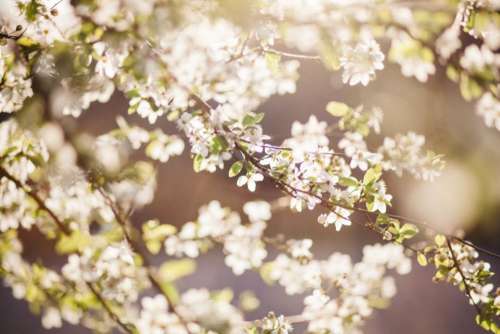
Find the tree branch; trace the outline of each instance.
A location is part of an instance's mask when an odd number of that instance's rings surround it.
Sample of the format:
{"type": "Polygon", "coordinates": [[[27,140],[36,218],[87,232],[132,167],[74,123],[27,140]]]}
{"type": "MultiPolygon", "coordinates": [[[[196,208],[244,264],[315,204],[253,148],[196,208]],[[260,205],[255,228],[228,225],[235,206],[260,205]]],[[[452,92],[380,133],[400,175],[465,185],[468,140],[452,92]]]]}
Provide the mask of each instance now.
{"type": "Polygon", "coordinates": [[[454,266],[457,270],[462,280],[466,294],[470,301],[473,305],[478,315],[481,315],[481,311],[480,307],[476,304],[472,298],[471,293],[471,291],[466,278],[462,270],[454,252],[452,248],[452,245],[449,238],[446,238],[447,246],[451,254],[452,259],[454,264],[454,266]]]}
{"type": "MultiPolygon", "coordinates": [[[[32,190],[27,189],[24,185],[7,171],[4,167],[0,166],[0,179],[4,177],[13,182],[17,187],[21,189],[37,203],[41,209],[47,213],[53,220],[64,235],[67,236],[71,235],[71,231],[67,228],[57,216],[51,209],[47,207],[41,198],[37,193],[32,190]]],[[[92,284],[88,282],[85,282],[87,286],[97,299],[111,318],[118,324],[121,329],[127,333],[133,334],[132,330],[120,320],[117,314],[113,312],[113,311],[102,296],[92,284]]],[[[80,256],[81,254],[79,251],[78,253],[80,256]]]]}

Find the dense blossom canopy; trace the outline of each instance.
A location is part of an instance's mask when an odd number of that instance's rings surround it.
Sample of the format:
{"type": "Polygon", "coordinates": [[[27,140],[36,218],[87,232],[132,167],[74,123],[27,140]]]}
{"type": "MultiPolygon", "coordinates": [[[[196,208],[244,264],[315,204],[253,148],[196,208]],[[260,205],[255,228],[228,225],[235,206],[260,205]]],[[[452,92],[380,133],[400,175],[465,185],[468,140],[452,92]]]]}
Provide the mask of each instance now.
{"type": "Polygon", "coordinates": [[[379,134],[384,112],[379,107],[351,106],[335,100],[324,106],[332,121],[330,125],[312,115],[305,123],[293,122],[290,136],[276,144],[260,125],[264,115],[256,111],[263,102],[276,95],[295,94],[301,61],[322,62],[326,71],[340,71],[343,84],[368,86],[389,61],[399,65],[403,76],[425,82],[442,65],[465,99],[476,101],[476,111],[487,126],[500,130],[499,78],[500,74],[500,2],[495,0],[434,1],[362,0],[197,0],[175,1],[147,0],[3,0],[0,17],[0,273],[16,298],[24,298],[41,317],[44,328],[62,327],[63,322],[82,325],[100,334],[116,328],[124,332],[145,334],[248,333],[284,334],[292,331],[295,323],[305,323],[308,333],[361,333],[363,323],[396,294],[395,275],[409,274],[413,255],[421,266],[432,264],[435,268],[434,280],[457,285],[477,312],[476,322],[485,329],[499,334],[500,292],[490,282],[490,264],[479,259],[478,247],[460,237],[433,231],[430,237],[421,233],[419,223],[389,213],[393,197],[382,178],[389,173],[429,182],[439,176],[444,165],[442,156],[426,149],[425,138],[414,131],[380,139],[379,147],[370,147],[366,137],[379,134]],[[225,170],[238,186],[253,192],[264,179],[274,184],[286,197],[275,203],[257,200],[244,204],[241,214],[215,200],[200,208],[197,217],[178,228],[155,219],[131,224],[130,213],[154,201],[157,165],[190,151],[195,172],[225,170]],[[304,294],[302,313],[293,316],[270,312],[264,319],[247,319],[245,313],[260,304],[254,293],[243,293],[239,307],[232,303],[229,290],[213,291],[200,287],[178,292],[174,281],[196,270],[194,259],[213,248],[219,249],[235,276],[256,270],[267,283],[282,287],[287,294],[304,294]],[[314,258],[311,239],[294,240],[265,234],[274,211],[285,206],[296,212],[318,209],[317,220],[330,233],[341,232],[354,224],[363,225],[380,238],[380,243],[364,246],[362,259],[355,263],[349,255],[334,252],[326,259],[314,258]],[[116,128],[95,138],[80,132],[70,123],[96,103],[105,103],[116,93],[126,96],[129,106],[116,121],[116,128]],[[24,259],[21,229],[35,229],[56,244],[56,251],[64,256],[66,263],[58,270],[24,259]],[[174,123],[179,132],[170,134],[153,124],[163,117],[174,123]],[[163,251],[170,259],[159,267],[152,266],[148,259],[163,251]],[[128,114],[136,114],[150,123],[154,129],[138,126],[128,114]],[[133,151],[143,150],[145,161],[132,160],[133,151]]]}

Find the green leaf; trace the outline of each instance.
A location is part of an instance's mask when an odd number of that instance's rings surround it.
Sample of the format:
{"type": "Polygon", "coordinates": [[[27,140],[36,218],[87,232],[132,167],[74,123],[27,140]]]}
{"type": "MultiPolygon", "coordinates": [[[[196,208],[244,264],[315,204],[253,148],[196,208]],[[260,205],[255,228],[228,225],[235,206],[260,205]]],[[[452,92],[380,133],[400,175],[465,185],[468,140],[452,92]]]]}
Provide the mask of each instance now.
{"type": "Polygon", "coordinates": [[[374,209],[375,205],[373,196],[367,196],[365,205],[368,211],[372,212],[376,211],[374,209]]]}
{"type": "Polygon", "coordinates": [[[435,236],[434,240],[436,244],[436,245],[441,246],[443,246],[444,245],[446,241],[446,237],[440,234],[439,234],[435,236]]]}
{"type": "Polygon", "coordinates": [[[212,145],[211,147],[214,153],[220,153],[226,150],[228,147],[229,146],[225,138],[221,136],[215,136],[212,140],[212,145]]]}
{"type": "Polygon", "coordinates": [[[280,69],[280,65],[281,57],[279,54],[272,52],[267,52],[266,51],[265,56],[266,63],[269,69],[274,73],[279,73],[280,69]]]}
{"type": "Polygon", "coordinates": [[[259,331],[256,326],[251,326],[253,327],[247,327],[245,330],[245,334],[258,334],[259,332],[259,331]]]}
{"type": "Polygon", "coordinates": [[[417,254],[417,261],[422,267],[427,266],[428,262],[426,257],[423,253],[419,252],[417,254]]]}
{"type": "Polygon", "coordinates": [[[390,223],[391,218],[388,215],[384,214],[378,214],[375,222],[377,226],[379,226],[383,227],[389,225],[390,223]]]}
{"type": "Polygon", "coordinates": [[[74,296],[74,302],[77,306],[78,307],[84,309],[97,309],[102,306],[101,305],[93,293],[89,292],[87,293],[83,293],[79,292],[81,293],[71,295],[74,296]]]}
{"type": "Polygon", "coordinates": [[[363,180],[363,184],[366,185],[371,184],[379,180],[382,174],[382,169],[380,165],[377,165],[367,170],[364,176],[363,180]]]}
{"type": "Polygon", "coordinates": [[[350,177],[341,177],[339,181],[339,184],[345,187],[353,186],[352,187],[358,186],[358,182],[356,178],[350,177]]]}
{"type": "Polygon", "coordinates": [[[200,172],[201,170],[201,165],[204,159],[202,155],[198,154],[194,157],[193,162],[193,168],[196,173],[200,172]]]}
{"type": "Polygon", "coordinates": [[[346,115],[350,112],[351,108],[347,105],[343,103],[339,102],[332,101],[327,104],[326,109],[327,112],[336,117],[342,117],[346,115]]]}
{"type": "Polygon", "coordinates": [[[248,290],[240,294],[239,299],[239,305],[241,309],[245,312],[250,312],[256,310],[260,305],[260,301],[252,291],[248,290]]]}
{"type": "Polygon", "coordinates": [[[178,302],[180,298],[179,295],[179,293],[175,286],[172,282],[166,281],[161,283],[161,287],[164,292],[174,304],[178,302]]]}
{"type": "Polygon", "coordinates": [[[254,117],[252,115],[248,114],[244,116],[242,123],[244,127],[247,127],[252,125],[255,124],[254,121],[254,117]]]}
{"type": "Polygon", "coordinates": [[[142,226],[144,238],[148,240],[155,239],[162,239],[168,236],[176,233],[177,229],[175,226],[167,224],[159,224],[159,222],[155,220],[150,220],[142,226]]]}
{"type": "Polygon", "coordinates": [[[57,242],[55,247],[56,251],[60,254],[66,254],[73,253],[77,251],[82,250],[86,247],[91,243],[91,237],[87,234],[77,230],[68,235],[62,235],[58,242],[57,242]]]}
{"type": "Polygon", "coordinates": [[[156,240],[147,240],[149,241],[145,241],[145,245],[148,250],[150,253],[155,255],[159,253],[161,249],[162,245],[162,244],[160,241],[156,240]]]}
{"type": "Polygon", "coordinates": [[[183,259],[177,260],[167,261],[162,264],[159,269],[159,277],[162,282],[172,282],[185,276],[192,274],[196,269],[196,262],[191,259],[183,259]]]}
{"type": "Polygon", "coordinates": [[[150,220],[143,225],[142,228],[143,239],[148,250],[153,254],[158,254],[161,249],[162,244],[166,237],[170,235],[175,234],[177,230],[175,226],[166,224],[159,224],[159,221],[155,220],[150,220]]]}
{"type": "Polygon", "coordinates": [[[267,262],[265,263],[261,266],[259,271],[260,275],[264,282],[270,285],[272,285],[274,282],[273,277],[272,279],[271,273],[273,268],[274,262],[270,261],[272,262],[267,262]]]}
{"type": "Polygon", "coordinates": [[[24,36],[17,40],[17,44],[23,47],[30,48],[34,48],[39,46],[39,44],[31,38],[24,36]]]}
{"type": "Polygon", "coordinates": [[[212,294],[212,298],[214,301],[227,303],[231,303],[232,300],[234,296],[232,289],[228,288],[224,288],[224,289],[217,291],[216,291],[212,294]]]}
{"type": "Polygon", "coordinates": [[[256,124],[260,123],[264,118],[265,114],[263,113],[257,113],[254,118],[256,124]]]}
{"type": "Polygon", "coordinates": [[[446,72],[447,76],[451,81],[456,82],[459,80],[460,73],[459,72],[454,66],[450,65],[448,67],[447,65],[446,72]]]}
{"type": "Polygon", "coordinates": [[[25,13],[27,21],[31,22],[35,21],[38,14],[39,9],[41,6],[41,5],[38,0],[32,0],[26,5],[25,9],[26,11],[25,13]]]}
{"type": "Polygon", "coordinates": [[[482,90],[480,85],[474,80],[465,74],[461,75],[460,88],[461,93],[465,100],[469,101],[473,99],[477,98],[482,94],[482,90]]]}
{"type": "Polygon", "coordinates": [[[340,48],[332,44],[330,39],[324,38],[320,46],[320,57],[326,68],[330,70],[335,71],[340,69],[340,48]]]}
{"type": "Polygon", "coordinates": [[[263,120],[264,116],[264,113],[259,113],[255,114],[251,113],[249,113],[245,115],[242,122],[243,126],[246,127],[252,126],[259,123],[263,120]]]}
{"type": "MultiPolygon", "coordinates": [[[[135,97],[139,97],[140,95],[140,93],[138,89],[134,89],[130,90],[126,92],[126,97],[127,95],[128,99],[131,99],[135,97]]],[[[137,102],[136,104],[138,104],[137,102]]]]}
{"type": "Polygon", "coordinates": [[[465,16],[465,23],[463,26],[463,30],[466,32],[468,32],[474,29],[476,16],[476,12],[473,7],[472,9],[467,10],[468,15],[465,16]]]}
{"type": "Polygon", "coordinates": [[[235,161],[230,168],[229,173],[229,177],[234,177],[238,175],[241,171],[243,167],[243,163],[240,161],[235,161]]]}
{"type": "Polygon", "coordinates": [[[410,239],[414,237],[419,231],[417,227],[415,225],[407,223],[402,226],[399,231],[399,236],[401,240],[410,239]]]}

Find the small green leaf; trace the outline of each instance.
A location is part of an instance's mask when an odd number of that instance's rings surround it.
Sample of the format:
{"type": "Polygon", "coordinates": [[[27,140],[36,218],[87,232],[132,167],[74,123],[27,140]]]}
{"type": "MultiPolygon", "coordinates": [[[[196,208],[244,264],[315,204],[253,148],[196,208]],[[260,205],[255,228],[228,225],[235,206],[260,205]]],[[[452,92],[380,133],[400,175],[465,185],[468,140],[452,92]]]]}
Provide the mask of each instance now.
{"type": "Polygon", "coordinates": [[[247,327],[245,331],[245,334],[258,334],[259,332],[259,331],[256,326],[251,326],[253,327],[247,327]]]}
{"type": "Polygon", "coordinates": [[[364,176],[363,180],[363,184],[366,185],[370,184],[377,181],[381,177],[382,173],[382,169],[380,165],[377,165],[367,170],[364,176]]]}
{"type": "Polygon", "coordinates": [[[180,298],[179,293],[175,286],[172,282],[166,281],[161,283],[161,287],[164,292],[174,304],[178,302],[180,298]]]}
{"type": "Polygon", "coordinates": [[[263,113],[257,113],[254,118],[256,124],[260,123],[264,118],[265,114],[263,113]]]}
{"type": "Polygon", "coordinates": [[[279,73],[280,69],[280,63],[281,57],[279,54],[272,52],[267,52],[266,51],[265,56],[266,63],[269,69],[274,73],[279,73]]]}
{"type": "Polygon", "coordinates": [[[155,220],[150,220],[143,225],[143,232],[144,238],[149,240],[152,239],[162,239],[177,232],[177,228],[175,226],[167,224],[159,224],[159,222],[155,220]]]}
{"type": "Polygon", "coordinates": [[[189,259],[183,259],[177,260],[167,261],[163,263],[159,269],[159,276],[161,281],[172,282],[178,279],[191,274],[196,270],[196,261],[189,259]]]}
{"type": "Polygon", "coordinates": [[[250,312],[256,310],[260,305],[260,301],[252,291],[248,290],[240,294],[239,299],[239,305],[241,309],[245,312],[250,312]]]}
{"type": "Polygon", "coordinates": [[[343,103],[339,102],[332,101],[327,104],[326,109],[327,112],[336,117],[342,117],[348,114],[351,109],[349,106],[343,103]]]}
{"type": "Polygon", "coordinates": [[[454,66],[450,65],[448,67],[447,65],[446,72],[447,76],[451,81],[456,82],[459,80],[460,73],[458,71],[454,66]]]}
{"type": "Polygon", "coordinates": [[[255,124],[254,121],[254,117],[252,115],[248,114],[244,116],[242,123],[244,127],[247,127],[252,125],[255,124]]]}
{"type": "Polygon", "coordinates": [[[30,48],[34,48],[40,45],[37,42],[30,38],[25,36],[22,37],[18,39],[17,44],[23,47],[30,48]]]}
{"type": "Polygon", "coordinates": [[[196,173],[200,172],[201,170],[201,165],[204,159],[202,155],[198,154],[194,157],[193,162],[193,168],[196,173]]]}
{"type": "Polygon", "coordinates": [[[266,284],[272,285],[274,282],[273,277],[272,279],[271,273],[273,268],[274,262],[271,261],[271,262],[264,263],[260,268],[259,272],[261,277],[266,284]]]}
{"type": "Polygon", "coordinates": [[[243,167],[243,163],[240,161],[235,161],[230,168],[229,173],[229,177],[234,177],[238,175],[241,171],[243,167]]]}
{"type": "Polygon", "coordinates": [[[175,233],[177,230],[175,226],[166,224],[160,224],[158,220],[151,220],[142,225],[142,231],[143,239],[148,250],[153,254],[158,254],[161,249],[162,244],[166,237],[175,233]]]}
{"type": "Polygon", "coordinates": [[[37,16],[39,13],[39,8],[42,7],[40,3],[36,0],[31,0],[26,4],[25,11],[26,18],[28,22],[33,22],[36,20],[37,16]]]}
{"type": "Polygon", "coordinates": [[[145,245],[148,250],[150,253],[155,255],[159,253],[161,249],[162,245],[162,244],[160,241],[156,240],[147,240],[149,241],[145,241],[145,245]]]}
{"type": "Polygon", "coordinates": [[[333,45],[330,38],[324,38],[320,46],[320,57],[326,68],[332,71],[340,70],[340,49],[337,45],[333,45]]]}
{"type": "Polygon", "coordinates": [[[259,123],[263,120],[264,116],[264,113],[259,113],[255,114],[253,113],[249,113],[245,115],[242,122],[243,126],[246,127],[252,126],[259,123]]]}
{"type": "Polygon", "coordinates": [[[91,237],[87,234],[77,230],[68,235],[62,235],[58,242],[56,244],[56,251],[60,254],[67,254],[82,250],[91,243],[91,237]]]}
{"type": "Polygon", "coordinates": [[[418,262],[420,266],[425,267],[423,266],[427,266],[428,262],[426,257],[423,253],[419,252],[417,254],[417,262],[418,262]]]}
{"type": "Polygon", "coordinates": [[[460,84],[460,89],[461,93],[465,100],[469,101],[478,97],[482,94],[482,90],[481,87],[476,81],[465,74],[462,74],[460,84]]]}
{"type": "Polygon", "coordinates": [[[407,223],[402,226],[399,231],[400,238],[401,240],[410,239],[414,237],[419,231],[417,227],[415,225],[407,223]]]}
{"type": "Polygon", "coordinates": [[[439,234],[435,236],[434,240],[436,244],[436,245],[441,246],[443,246],[445,244],[446,240],[445,236],[444,236],[440,234],[439,234]]]}
{"type": "Polygon", "coordinates": [[[341,177],[339,181],[339,184],[345,187],[353,186],[352,187],[358,186],[358,182],[356,178],[352,177],[341,177]]]}
{"type": "Polygon", "coordinates": [[[212,298],[214,301],[227,303],[231,303],[232,300],[234,296],[234,292],[229,288],[224,288],[224,289],[217,291],[216,291],[212,294],[212,298]]]}
{"type": "MultiPolygon", "coordinates": [[[[140,97],[140,93],[138,89],[133,89],[131,90],[130,90],[126,92],[126,96],[130,99],[137,97],[140,97]]],[[[137,102],[136,104],[138,104],[137,102]]]]}
{"type": "Polygon", "coordinates": [[[228,147],[229,146],[225,138],[221,136],[215,136],[212,140],[212,145],[211,147],[214,153],[220,153],[226,150],[228,147]]]}

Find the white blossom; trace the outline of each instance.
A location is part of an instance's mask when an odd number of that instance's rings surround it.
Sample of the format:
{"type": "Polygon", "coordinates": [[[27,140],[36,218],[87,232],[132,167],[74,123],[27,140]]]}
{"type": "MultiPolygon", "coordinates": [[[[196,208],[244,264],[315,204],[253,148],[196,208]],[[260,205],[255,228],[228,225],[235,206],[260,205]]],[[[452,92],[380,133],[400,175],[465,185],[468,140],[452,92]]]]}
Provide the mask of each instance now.
{"type": "Polygon", "coordinates": [[[351,213],[351,210],[345,209],[340,207],[336,207],[333,212],[325,214],[321,214],[318,218],[318,223],[319,223],[326,227],[330,225],[335,225],[336,231],[340,231],[343,226],[349,226],[353,223],[348,219],[351,213]]]}
{"type": "Polygon", "coordinates": [[[384,66],[383,62],[385,57],[376,41],[370,38],[366,38],[365,40],[359,42],[354,48],[348,47],[345,51],[343,56],[341,59],[341,65],[344,71],[343,72],[342,79],[344,83],[348,83],[352,86],[360,83],[364,86],[367,86],[370,81],[374,79],[376,70],[382,70],[384,66]]]}
{"type": "Polygon", "coordinates": [[[267,316],[262,320],[262,329],[268,333],[275,334],[287,334],[291,332],[293,328],[283,315],[277,316],[271,314],[267,316]]]}
{"type": "Polygon", "coordinates": [[[62,320],[61,315],[58,309],[53,307],[48,307],[44,312],[42,318],[42,326],[46,329],[56,328],[60,328],[62,325],[62,320]]]}
{"type": "Polygon", "coordinates": [[[266,226],[264,222],[255,222],[248,226],[237,226],[224,241],[224,249],[227,254],[225,261],[226,265],[232,268],[233,272],[237,275],[241,275],[245,271],[252,268],[259,267],[264,259],[267,255],[267,252],[261,239],[262,233],[266,226]]]}
{"type": "Polygon", "coordinates": [[[476,111],[483,119],[485,124],[489,127],[493,127],[500,131],[500,103],[491,93],[487,92],[481,98],[478,102],[476,106],[476,111]]]}
{"type": "Polygon", "coordinates": [[[271,217],[271,206],[268,202],[264,201],[254,201],[250,202],[244,203],[243,210],[249,218],[251,222],[268,221],[271,217]]]}
{"type": "Polygon", "coordinates": [[[261,174],[257,172],[253,172],[246,175],[242,175],[238,178],[237,182],[237,186],[240,187],[244,186],[246,184],[249,191],[254,192],[256,189],[256,183],[264,180],[264,176],[261,174]]]}
{"type": "Polygon", "coordinates": [[[169,329],[176,333],[185,333],[184,328],[180,325],[179,320],[176,315],[168,312],[168,305],[167,301],[163,295],[157,295],[153,297],[146,297],[142,298],[141,303],[142,309],[141,307],[140,315],[136,323],[137,328],[141,333],[148,334],[158,334],[163,333],[168,329],[169,329]]]}

